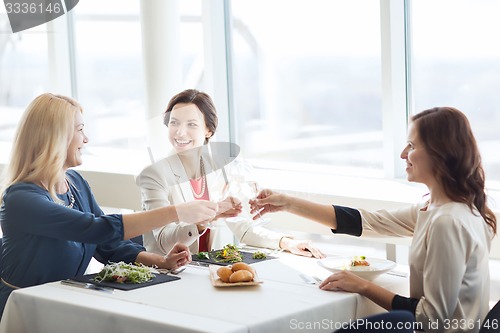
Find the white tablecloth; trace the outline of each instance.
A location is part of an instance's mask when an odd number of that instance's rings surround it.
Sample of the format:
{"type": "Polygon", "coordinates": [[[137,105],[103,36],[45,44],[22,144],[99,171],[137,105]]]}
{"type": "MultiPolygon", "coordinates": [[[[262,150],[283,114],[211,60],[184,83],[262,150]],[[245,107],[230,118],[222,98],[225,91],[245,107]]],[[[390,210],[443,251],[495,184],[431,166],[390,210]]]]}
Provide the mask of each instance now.
{"type": "MultiPolygon", "coordinates": [[[[253,265],[264,282],[260,286],[246,287],[216,288],[211,285],[208,268],[189,266],[180,275],[180,280],[129,291],[117,291],[113,294],[67,286],[56,282],[14,291],[8,300],[0,326],[0,333],[25,332],[69,332],[73,333],[84,332],[121,332],[253,332],[330,332],[336,329],[339,323],[383,311],[371,301],[357,294],[321,291],[317,285],[306,284],[299,274],[303,272],[323,278],[331,274],[317,265],[316,260],[283,254],[280,259],[271,260],[253,265]]],[[[405,296],[408,282],[407,278],[384,274],[373,281],[405,296]]]]}

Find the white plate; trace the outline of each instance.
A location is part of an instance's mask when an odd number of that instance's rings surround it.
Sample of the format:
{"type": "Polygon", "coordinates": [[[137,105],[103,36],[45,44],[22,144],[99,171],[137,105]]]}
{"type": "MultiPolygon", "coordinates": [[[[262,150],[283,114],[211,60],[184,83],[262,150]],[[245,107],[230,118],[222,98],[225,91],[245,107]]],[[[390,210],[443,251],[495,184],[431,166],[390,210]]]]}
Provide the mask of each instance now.
{"type": "Polygon", "coordinates": [[[371,280],[384,273],[388,272],[396,267],[396,263],[392,261],[378,258],[373,258],[367,257],[366,259],[370,264],[370,266],[357,266],[353,267],[349,265],[353,257],[331,257],[327,258],[318,260],[318,264],[328,270],[333,272],[337,272],[343,270],[347,270],[359,276],[368,280],[371,280]]]}
{"type": "Polygon", "coordinates": [[[210,279],[214,287],[226,287],[247,286],[252,286],[259,285],[264,282],[258,277],[257,272],[253,272],[255,273],[254,278],[253,280],[249,282],[245,282],[227,283],[221,281],[217,274],[217,270],[223,266],[217,265],[209,265],[209,269],[210,279]]]}

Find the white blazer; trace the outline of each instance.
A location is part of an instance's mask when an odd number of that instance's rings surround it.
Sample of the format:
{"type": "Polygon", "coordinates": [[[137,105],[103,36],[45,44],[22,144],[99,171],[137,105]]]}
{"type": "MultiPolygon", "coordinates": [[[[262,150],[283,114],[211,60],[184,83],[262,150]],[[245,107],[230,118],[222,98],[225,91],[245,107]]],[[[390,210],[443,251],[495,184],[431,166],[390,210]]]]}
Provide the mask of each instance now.
{"type": "MultiPolygon", "coordinates": [[[[175,153],[147,167],[137,176],[136,181],[141,190],[142,206],[144,210],[149,210],[170,205],[178,204],[195,200],[183,164],[175,153]]],[[[198,253],[199,245],[198,239],[200,235],[195,224],[188,224],[181,221],[176,223],[171,223],[143,235],[144,246],[148,251],[164,255],[168,253],[177,241],[187,245],[192,253],[198,253]]],[[[284,234],[272,231],[263,227],[253,226],[249,212],[242,212],[240,222],[226,222],[224,218],[212,223],[225,223],[238,240],[248,245],[275,249],[279,247],[279,243],[284,234]]],[[[217,159],[212,159],[208,154],[202,153],[207,179],[207,184],[209,192],[214,190],[210,185],[217,177],[221,177],[221,169],[209,162],[217,159]]],[[[216,227],[210,230],[209,247],[213,249],[222,245],[214,242],[219,236],[220,228],[216,227]]]]}

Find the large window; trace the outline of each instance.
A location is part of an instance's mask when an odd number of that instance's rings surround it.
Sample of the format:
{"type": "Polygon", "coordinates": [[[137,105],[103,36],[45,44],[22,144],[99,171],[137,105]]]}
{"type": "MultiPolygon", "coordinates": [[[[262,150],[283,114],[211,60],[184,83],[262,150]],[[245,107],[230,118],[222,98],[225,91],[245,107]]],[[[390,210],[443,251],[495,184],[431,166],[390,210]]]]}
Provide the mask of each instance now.
{"type": "Polygon", "coordinates": [[[76,96],[85,109],[85,117],[88,124],[87,131],[90,138],[90,146],[129,148],[134,148],[143,143],[144,131],[143,123],[144,117],[144,80],[142,68],[141,43],[141,29],[139,17],[139,0],[117,1],[86,0],[79,3],[74,10],[74,29],[76,96]]]}
{"type": "Polygon", "coordinates": [[[234,104],[237,140],[247,158],[265,160],[267,164],[275,162],[292,167],[311,169],[326,165],[329,172],[356,174],[382,170],[382,117],[380,5],[378,1],[367,0],[343,1],[319,0],[281,0],[262,2],[247,0],[231,0],[233,36],[232,41],[233,57],[234,104]]]}
{"type": "MultiPolygon", "coordinates": [[[[247,0],[231,0],[227,2],[230,31],[211,29],[204,9],[222,8],[220,2],[178,1],[178,47],[168,51],[180,53],[183,80],[178,85],[178,92],[190,86],[216,94],[219,111],[225,101],[220,91],[226,89],[229,96],[230,117],[222,111],[220,133],[229,133],[241,147],[243,154],[258,166],[294,169],[345,175],[381,177],[390,173],[384,173],[390,150],[395,161],[404,143],[404,115],[438,105],[452,105],[462,110],[469,116],[480,145],[488,180],[500,181],[500,156],[497,152],[500,141],[500,99],[497,89],[500,84],[500,44],[496,42],[500,24],[494,15],[500,11],[498,0],[405,0],[410,16],[404,18],[404,11],[396,12],[399,18],[409,24],[409,31],[405,34],[404,25],[390,23],[384,8],[404,2],[362,0],[277,0],[262,2],[247,0]],[[403,82],[408,79],[410,89],[403,88],[396,94],[403,100],[411,101],[409,110],[404,105],[387,111],[386,64],[409,58],[408,68],[395,67],[390,74],[403,82]],[[209,59],[228,35],[230,60],[227,64],[209,59]],[[402,43],[386,54],[385,41],[398,34],[407,37],[407,50],[402,43]],[[230,85],[217,85],[210,81],[212,76],[225,78],[227,69],[230,85]],[[402,115],[403,121],[391,121],[395,111],[402,115]],[[393,137],[397,137],[392,146],[386,143],[393,137]],[[390,130],[401,129],[396,135],[390,130]]],[[[141,23],[141,0],[86,0],[81,2],[71,12],[47,24],[14,34],[10,32],[7,15],[0,9],[0,142],[11,142],[20,115],[34,97],[45,91],[72,94],[84,105],[90,152],[99,154],[100,150],[132,149],[143,151],[147,163],[147,126],[145,76],[141,23]]],[[[119,163],[123,165],[129,154],[121,151],[119,163]]]]}
{"type": "MultiPolygon", "coordinates": [[[[100,148],[113,148],[115,152],[122,149],[133,150],[139,153],[134,160],[141,166],[150,162],[147,153],[149,142],[146,123],[150,117],[146,110],[147,104],[145,99],[146,79],[143,66],[144,58],[140,9],[140,0],[109,0],[104,3],[99,0],[87,0],[76,7],[74,19],[74,30],[77,94],[78,98],[86,108],[86,117],[88,124],[88,134],[90,138],[89,149],[94,155],[110,154],[108,149],[100,148]]],[[[182,63],[182,74],[184,81],[177,86],[180,92],[185,86],[199,88],[203,71],[203,34],[201,20],[201,1],[178,1],[179,14],[178,23],[180,36],[175,36],[181,45],[168,52],[179,53],[182,63]]],[[[159,115],[151,120],[160,122],[166,104],[159,109],[151,111],[159,115]]],[[[164,31],[165,39],[169,38],[169,32],[164,31]]],[[[165,102],[173,96],[165,96],[165,102]]],[[[166,84],[170,78],[164,77],[166,84]]],[[[165,23],[164,28],[168,29],[169,25],[165,23]]]]}
{"type": "Polygon", "coordinates": [[[9,25],[8,16],[0,11],[0,142],[11,142],[19,119],[27,105],[34,97],[48,89],[50,76],[49,69],[47,35],[47,28],[46,24],[24,31],[13,34],[9,25]]]}
{"type": "MultiPolygon", "coordinates": [[[[74,36],[75,46],[77,97],[86,107],[86,118],[89,124],[90,146],[108,147],[146,150],[145,117],[145,78],[143,68],[142,42],[139,0],[108,0],[104,2],[100,0],[86,0],[79,3],[75,10],[75,32],[74,36]]],[[[180,52],[182,58],[183,76],[190,87],[199,87],[203,69],[203,45],[201,19],[201,3],[197,1],[179,1],[179,17],[180,47],[170,52],[180,52]]],[[[164,96],[167,101],[172,96],[164,96]]],[[[160,115],[164,110],[157,110],[160,115]]],[[[184,87],[179,85],[179,91],[184,87]]],[[[168,39],[168,33],[164,34],[168,39]]]]}
{"type": "Polygon", "coordinates": [[[493,0],[472,1],[442,0],[438,1],[426,0],[412,1],[411,11],[413,56],[412,81],[414,96],[414,112],[437,106],[454,106],[466,113],[472,126],[480,147],[486,172],[487,179],[500,181],[500,154],[498,153],[500,145],[500,43],[497,42],[500,29],[500,21],[496,18],[500,12],[500,2],[493,0]]]}

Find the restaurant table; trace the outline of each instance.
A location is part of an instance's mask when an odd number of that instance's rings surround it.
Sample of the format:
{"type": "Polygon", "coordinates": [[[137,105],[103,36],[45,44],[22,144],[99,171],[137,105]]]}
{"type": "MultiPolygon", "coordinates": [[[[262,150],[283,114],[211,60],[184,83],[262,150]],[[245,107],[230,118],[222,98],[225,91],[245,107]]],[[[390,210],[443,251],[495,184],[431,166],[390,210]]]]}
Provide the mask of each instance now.
{"type": "MultiPolygon", "coordinates": [[[[117,290],[113,293],[77,288],[56,282],[15,290],[8,299],[0,325],[0,333],[49,332],[53,333],[64,332],[148,333],[153,332],[253,332],[333,332],[341,324],[372,314],[385,311],[365,297],[351,293],[319,290],[318,284],[306,283],[305,277],[325,278],[332,273],[317,265],[316,259],[302,257],[281,253],[279,258],[253,264],[262,283],[254,286],[216,288],[212,285],[207,267],[190,265],[179,275],[182,279],[128,291],[117,290]]],[[[373,282],[407,296],[408,277],[384,274],[376,278],[373,282]]]]}

